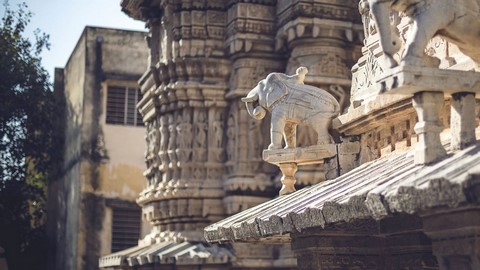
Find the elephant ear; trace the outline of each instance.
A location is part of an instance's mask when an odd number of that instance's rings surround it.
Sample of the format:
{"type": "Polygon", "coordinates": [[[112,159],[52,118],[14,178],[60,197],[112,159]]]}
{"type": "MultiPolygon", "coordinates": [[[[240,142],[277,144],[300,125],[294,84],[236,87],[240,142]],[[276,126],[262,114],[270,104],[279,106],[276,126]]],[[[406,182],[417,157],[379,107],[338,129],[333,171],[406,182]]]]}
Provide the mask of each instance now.
{"type": "Polygon", "coordinates": [[[281,98],[288,94],[288,89],[285,83],[278,75],[279,74],[272,74],[271,73],[270,78],[267,78],[266,89],[267,92],[266,97],[266,103],[268,108],[269,108],[277,101],[281,98]]]}

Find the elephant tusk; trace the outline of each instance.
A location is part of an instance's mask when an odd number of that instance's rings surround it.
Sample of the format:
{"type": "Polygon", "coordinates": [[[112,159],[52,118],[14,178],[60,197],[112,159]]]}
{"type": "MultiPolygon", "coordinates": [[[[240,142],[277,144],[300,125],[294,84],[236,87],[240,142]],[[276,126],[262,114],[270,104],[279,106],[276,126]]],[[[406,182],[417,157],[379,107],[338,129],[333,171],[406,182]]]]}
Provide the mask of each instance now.
{"type": "Polygon", "coordinates": [[[255,119],[260,120],[264,118],[266,114],[266,110],[260,106],[256,107],[253,111],[253,115],[252,115],[255,119]]]}

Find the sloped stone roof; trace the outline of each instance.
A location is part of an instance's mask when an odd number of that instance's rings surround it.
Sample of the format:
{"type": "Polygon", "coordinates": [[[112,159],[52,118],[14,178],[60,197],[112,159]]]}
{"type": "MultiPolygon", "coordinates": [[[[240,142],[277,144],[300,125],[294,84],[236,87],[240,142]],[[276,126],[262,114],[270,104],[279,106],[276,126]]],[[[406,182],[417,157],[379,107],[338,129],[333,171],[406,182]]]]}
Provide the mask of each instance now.
{"type": "Polygon", "coordinates": [[[371,218],[379,219],[397,213],[419,214],[428,209],[458,207],[462,205],[478,203],[480,194],[480,141],[476,144],[454,154],[450,153],[445,159],[430,166],[414,166],[413,152],[407,152],[389,155],[365,164],[333,180],[325,181],[313,186],[305,188],[291,194],[279,197],[230,217],[205,228],[205,237],[208,242],[237,241],[245,241],[271,238],[280,235],[287,235],[292,232],[298,232],[311,227],[324,227],[328,224],[371,218]]]}
{"type": "Polygon", "coordinates": [[[234,256],[229,248],[216,245],[209,245],[204,243],[184,242],[180,243],[174,242],[162,242],[144,246],[137,246],[99,258],[99,268],[111,267],[130,266],[130,267],[151,264],[196,265],[219,264],[225,264],[231,261],[234,256]]]}

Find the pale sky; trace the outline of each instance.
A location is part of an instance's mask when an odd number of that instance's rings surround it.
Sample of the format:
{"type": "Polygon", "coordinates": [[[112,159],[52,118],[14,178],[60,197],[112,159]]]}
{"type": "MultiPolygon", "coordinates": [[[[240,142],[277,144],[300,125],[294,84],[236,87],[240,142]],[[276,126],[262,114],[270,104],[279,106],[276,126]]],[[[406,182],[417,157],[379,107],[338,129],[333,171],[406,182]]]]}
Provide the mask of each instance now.
{"type": "MultiPolygon", "coordinates": [[[[54,67],[64,67],[78,40],[86,25],[93,26],[146,31],[144,22],[134,20],[121,11],[120,0],[14,0],[8,0],[11,9],[15,9],[19,3],[26,2],[30,11],[34,13],[26,32],[34,41],[33,32],[37,28],[50,35],[50,51],[45,50],[42,54],[42,62],[44,67],[50,74],[50,80],[53,81],[54,67]]],[[[4,8],[3,4],[6,0],[2,0],[0,8],[0,17],[4,15],[4,8]]]]}

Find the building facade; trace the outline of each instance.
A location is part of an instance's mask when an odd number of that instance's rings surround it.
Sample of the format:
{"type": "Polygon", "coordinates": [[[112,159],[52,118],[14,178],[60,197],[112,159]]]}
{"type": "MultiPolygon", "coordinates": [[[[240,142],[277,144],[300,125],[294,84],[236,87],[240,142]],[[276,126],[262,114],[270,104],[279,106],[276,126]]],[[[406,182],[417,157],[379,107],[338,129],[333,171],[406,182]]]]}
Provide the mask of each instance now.
{"type": "Polygon", "coordinates": [[[57,128],[64,136],[62,176],[48,186],[48,200],[49,269],[98,269],[98,257],[135,245],[141,234],[142,225],[140,208],[135,203],[138,194],[144,187],[143,173],[145,166],[143,144],[145,134],[142,119],[136,108],[136,104],[143,97],[136,82],[146,67],[148,51],[144,41],[145,33],[139,32],[92,27],[86,27],[81,36],[65,67],[61,69],[56,69],[54,85],[55,91],[64,104],[62,126],[57,128]]]}
{"type": "MultiPolygon", "coordinates": [[[[264,245],[257,243],[236,243],[224,245],[207,245],[203,236],[203,227],[269,200],[277,195],[280,175],[277,168],[262,161],[261,151],[268,143],[268,124],[250,119],[241,100],[255,85],[269,73],[275,71],[293,74],[299,65],[306,66],[309,71],[304,83],[324,88],[337,98],[344,109],[349,103],[351,76],[350,69],[361,54],[363,31],[357,3],[349,0],[255,1],[161,1],[125,0],[121,3],[124,12],[133,18],[145,21],[149,29],[147,40],[149,46],[148,67],[139,81],[143,98],[137,103],[146,127],[146,159],[147,169],[144,174],[148,185],[139,195],[137,202],[142,208],[142,218],[154,226],[149,234],[140,240],[138,246],[105,256],[100,259],[100,268],[169,269],[173,267],[185,269],[255,269],[292,268],[296,266],[296,260],[288,244],[280,242],[273,245],[264,245]]],[[[321,182],[331,175],[337,175],[337,168],[328,163],[315,166],[306,166],[297,173],[299,185],[309,185],[321,182]]],[[[299,129],[299,145],[313,144],[313,130],[299,129]]]]}

